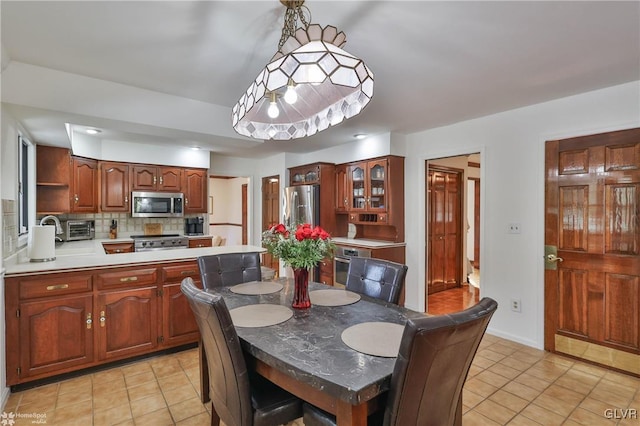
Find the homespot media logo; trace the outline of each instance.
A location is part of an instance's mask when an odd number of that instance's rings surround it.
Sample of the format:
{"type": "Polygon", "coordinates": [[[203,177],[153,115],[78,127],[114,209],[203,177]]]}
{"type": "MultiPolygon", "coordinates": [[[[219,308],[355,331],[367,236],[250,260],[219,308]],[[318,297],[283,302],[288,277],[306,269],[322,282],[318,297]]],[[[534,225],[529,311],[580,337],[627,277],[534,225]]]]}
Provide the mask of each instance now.
{"type": "Polygon", "coordinates": [[[46,418],[46,413],[32,413],[8,412],[10,413],[4,412],[0,415],[0,425],[5,426],[13,426],[16,422],[17,419],[31,419],[31,424],[43,424],[47,423],[46,418]]]}

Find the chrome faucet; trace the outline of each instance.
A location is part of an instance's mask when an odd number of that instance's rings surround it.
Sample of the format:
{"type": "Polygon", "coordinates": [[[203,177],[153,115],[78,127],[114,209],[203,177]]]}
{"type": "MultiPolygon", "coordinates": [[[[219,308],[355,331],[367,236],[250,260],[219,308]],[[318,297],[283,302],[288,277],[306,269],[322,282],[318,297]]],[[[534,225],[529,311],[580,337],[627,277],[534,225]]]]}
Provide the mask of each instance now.
{"type": "Polygon", "coordinates": [[[55,223],[56,229],[56,235],[62,234],[63,232],[61,224],[59,220],[56,216],[51,215],[47,215],[40,220],[40,226],[44,225],[47,221],[51,220],[55,223]]]}

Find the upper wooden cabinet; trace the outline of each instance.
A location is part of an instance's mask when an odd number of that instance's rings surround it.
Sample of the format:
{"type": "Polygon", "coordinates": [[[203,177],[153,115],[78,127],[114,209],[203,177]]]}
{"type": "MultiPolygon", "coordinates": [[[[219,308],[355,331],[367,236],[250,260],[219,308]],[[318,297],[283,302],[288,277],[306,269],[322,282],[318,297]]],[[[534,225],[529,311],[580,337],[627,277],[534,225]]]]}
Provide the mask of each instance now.
{"type": "Polygon", "coordinates": [[[386,212],[388,207],[387,201],[387,173],[388,161],[386,158],[366,162],[356,163],[349,166],[348,181],[348,190],[350,202],[349,209],[351,211],[386,212]]]}
{"type": "Polygon", "coordinates": [[[335,165],[327,163],[315,163],[306,165],[294,167],[289,169],[290,175],[290,186],[317,184],[321,184],[323,181],[323,177],[327,178],[330,176],[323,176],[323,172],[325,175],[329,173],[333,175],[335,165]]]}
{"type": "Polygon", "coordinates": [[[184,201],[185,206],[184,209],[186,214],[193,213],[207,213],[207,169],[184,169],[184,181],[182,190],[183,190],[185,200],[184,201]]]}
{"type": "Polygon", "coordinates": [[[336,212],[339,213],[347,213],[349,205],[348,189],[347,164],[343,164],[341,165],[337,165],[335,169],[335,175],[336,187],[335,192],[336,198],[335,202],[336,212]]]}
{"type": "Polygon", "coordinates": [[[129,174],[129,165],[125,163],[113,162],[100,162],[101,197],[100,208],[102,212],[128,212],[130,208],[129,199],[130,195],[129,174]]]}
{"type": "MultiPolygon", "coordinates": [[[[346,188],[345,195],[340,198],[347,201],[346,211],[348,215],[345,219],[340,221],[340,229],[342,233],[346,233],[347,223],[358,225],[357,234],[359,238],[368,238],[399,242],[404,241],[404,158],[396,156],[387,156],[378,158],[336,166],[337,170],[346,165],[346,180],[341,174],[336,174],[336,182],[337,192],[342,187],[346,188]],[[367,225],[377,225],[372,227],[367,225]]],[[[336,205],[336,211],[340,214],[340,210],[336,205]]]]}
{"type": "Polygon", "coordinates": [[[57,214],[68,213],[70,209],[69,201],[70,197],[71,168],[72,162],[69,149],[41,145],[37,145],[36,150],[36,184],[37,188],[36,197],[36,209],[38,214],[57,214]]]}
{"type": "Polygon", "coordinates": [[[145,165],[133,165],[131,173],[132,190],[137,191],[154,191],[181,192],[182,188],[182,183],[183,169],[178,167],[165,167],[145,165]]]}
{"type": "Polygon", "coordinates": [[[74,213],[94,213],[98,211],[98,163],[96,160],[78,157],[73,157],[72,174],[72,179],[70,211],[74,213]]]}
{"type": "Polygon", "coordinates": [[[289,169],[290,183],[292,186],[303,185],[319,185],[319,208],[320,212],[319,225],[332,235],[336,230],[335,199],[335,164],[319,162],[295,167],[289,169]]]}

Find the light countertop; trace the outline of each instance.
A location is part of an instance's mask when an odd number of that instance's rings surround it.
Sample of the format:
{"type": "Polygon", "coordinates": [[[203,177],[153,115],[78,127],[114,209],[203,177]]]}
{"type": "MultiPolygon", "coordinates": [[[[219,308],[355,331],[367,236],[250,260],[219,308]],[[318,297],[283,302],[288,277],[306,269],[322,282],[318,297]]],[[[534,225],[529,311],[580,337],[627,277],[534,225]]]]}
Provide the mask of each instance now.
{"type": "Polygon", "coordinates": [[[4,265],[6,269],[6,277],[39,273],[47,271],[58,272],[70,270],[82,270],[114,266],[126,266],[132,264],[177,261],[195,259],[200,256],[229,253],[264,251],[261,247],[246,245],[227,246],[175,249],[115,254],[106,254],[101,243],[117,243],[132,242],[130,238],[124,237],[116,239],[100,239],[66,242],[56,250],[56,260],[47,262],[30,262],[25,249],[5,260],[4,265]]]}
{"type": "Polygon", "coordinates": [[[337,245],[341,245],[367,248],[376,249],[398,247],[402,247],[407,246],[405,242],[396,243],[394,242],[377,240],[365,239],[352,239],[341,237],[332,237],[332,241],[337,245]]]}

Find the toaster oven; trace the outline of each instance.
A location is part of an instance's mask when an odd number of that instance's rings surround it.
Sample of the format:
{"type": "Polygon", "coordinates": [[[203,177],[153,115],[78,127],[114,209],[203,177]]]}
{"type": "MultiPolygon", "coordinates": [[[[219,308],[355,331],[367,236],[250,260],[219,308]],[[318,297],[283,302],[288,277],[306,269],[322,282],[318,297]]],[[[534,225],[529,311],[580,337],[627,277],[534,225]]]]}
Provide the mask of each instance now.
{"type": "Polygon", "coordinates": [[[95,238],[95,220],[69,220],[63,222],[64,241],[68,241],[87,240],[95,238]]]}

